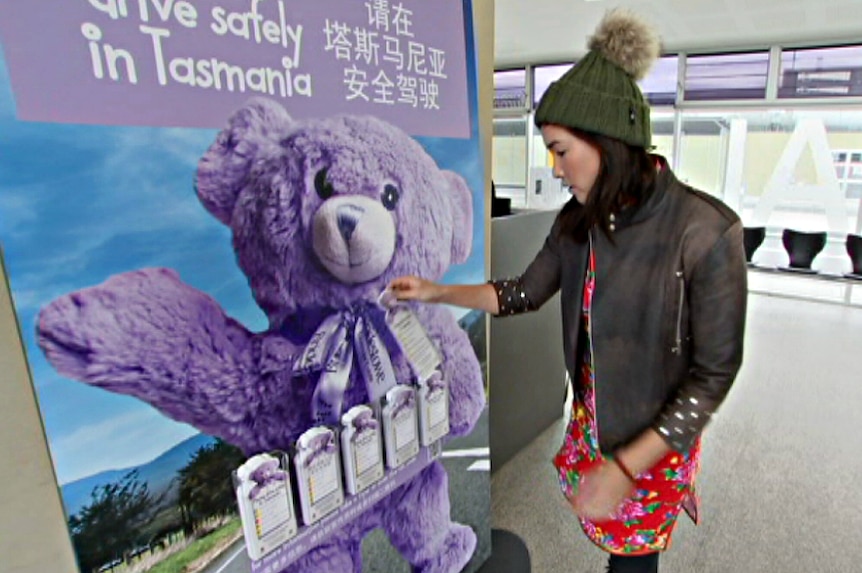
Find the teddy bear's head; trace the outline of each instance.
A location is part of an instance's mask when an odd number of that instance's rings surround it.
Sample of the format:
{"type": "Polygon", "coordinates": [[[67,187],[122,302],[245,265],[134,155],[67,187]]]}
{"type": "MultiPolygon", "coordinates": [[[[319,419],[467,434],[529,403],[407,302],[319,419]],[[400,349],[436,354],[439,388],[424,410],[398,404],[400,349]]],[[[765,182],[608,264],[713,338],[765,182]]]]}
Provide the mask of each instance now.
{"type": "Polygon", "coordinates": [[[454,172],[442,170],[417,142],[395,126],[371,116],[338,116],[320,120],[294,121],[279,104],[265,99],[254,99],[234,114],[199,163],[196,184],[198,196],[209,212],[232,229],[234,249],[258,302],[275,325],[298,310],[343,307],[358,300],[373,300],[392,278],[413,273],[436,281],[451,264],[463,262],[470,252],[472,233],[471,195],[465,181],[454,172]]]}

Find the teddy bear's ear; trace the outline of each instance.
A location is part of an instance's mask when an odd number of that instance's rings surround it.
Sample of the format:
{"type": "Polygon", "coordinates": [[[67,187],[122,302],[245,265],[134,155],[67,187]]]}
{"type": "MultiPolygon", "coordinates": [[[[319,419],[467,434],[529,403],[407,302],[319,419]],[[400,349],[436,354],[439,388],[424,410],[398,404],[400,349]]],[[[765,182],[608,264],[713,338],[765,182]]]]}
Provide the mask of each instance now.
{"type": "Polygon", "coordinates": [[[449,185],[448,195],[452,212],[452,219],[454,224],[451,259],[451,263],[456,264],[465,262],[471,252],[473,229],[472,195],[469,187],[464,179],[454,171],[443,170],[443,174],[449,185]]]}
{"type": "Polygon", "coordinates": [[[254,160],[269,148],[275,150],[279,141],[289,130],[292,121],[288,113],[276,102],[263,98],[253,98],[231,116],[226,127],[217,135],[215,141],[199,161],[195,181],[197,195],[207,210],[224,224],[229,224],[240,192],[245,185],[254,160]]]}

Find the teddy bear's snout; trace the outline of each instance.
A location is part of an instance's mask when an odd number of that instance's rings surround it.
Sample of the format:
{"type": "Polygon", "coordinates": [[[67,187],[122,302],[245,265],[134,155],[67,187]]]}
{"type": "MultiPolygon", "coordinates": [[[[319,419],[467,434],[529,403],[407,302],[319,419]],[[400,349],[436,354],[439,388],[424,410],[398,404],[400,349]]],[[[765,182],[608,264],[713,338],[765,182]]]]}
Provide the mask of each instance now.
{"type": "Polygon", "coordinates": [[[365,209],[360,206],[349,204],[338,206],[336,214],[338,229],[345,241],[349,243],[365,209]]]}
{"type": "Polygon", "coordinates": [[[313,219],[313,249],[321,264],[335,277],[348,285],[372,280],[384,272],[392,259],[395,249],[395,223],[392,213],[378,201],[363,195],[342,195],[328,199],[320,206],[313,219]]]}

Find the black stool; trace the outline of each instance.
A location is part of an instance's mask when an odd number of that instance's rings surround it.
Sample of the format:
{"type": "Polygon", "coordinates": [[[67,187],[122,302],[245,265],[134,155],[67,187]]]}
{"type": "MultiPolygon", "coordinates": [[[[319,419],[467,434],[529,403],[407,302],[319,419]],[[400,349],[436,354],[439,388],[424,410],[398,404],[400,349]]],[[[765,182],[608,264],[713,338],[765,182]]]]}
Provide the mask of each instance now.
{"type": "Polygon", "coordinates": [[[846,240],[846,249],[852,263],[853,271],[845,275],[847,277],[862,280],[862,236],[852,234],[848,234],[846,240]]]}
{"type": "Polygon", "coordinates": [[[492,529],[491,535],[492,551],[490,558],[483,564],[477,573],[531,573],[531,563],[528,549],[522,539],[513,533],[505,530],[497,529],[492,529]]]}
{"type": "Polygon", "coordinates": [[[780,267],[780,270],[813,274],[819,272],[810,268],[816,256],[823,250],[826,244],[827,232],[801,232],[785,228],[782,235],[782,242],[790,261],[788,267],[780,267]]]}
{"type": "Polygon", "coordinates": [[[744,227],[744,249],[747,263],[752,263],[752,258],[757,249],[761,246],[765,238],[766,231],[766,227],[744,227]]]}

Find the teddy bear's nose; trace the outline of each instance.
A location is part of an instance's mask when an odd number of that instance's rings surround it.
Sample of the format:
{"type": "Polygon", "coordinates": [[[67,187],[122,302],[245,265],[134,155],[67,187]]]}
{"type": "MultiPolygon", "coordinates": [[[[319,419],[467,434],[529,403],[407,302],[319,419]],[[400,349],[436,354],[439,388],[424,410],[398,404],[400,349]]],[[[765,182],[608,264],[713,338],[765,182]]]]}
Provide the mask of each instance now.
{"type": "Polygon", "coordinates": [[[343,205],[338,207],[336,214],[338,228],[345,241],[349,242],[362,214],[364,213],[364,209],[358,206],[352,205],[343,205]]]}

